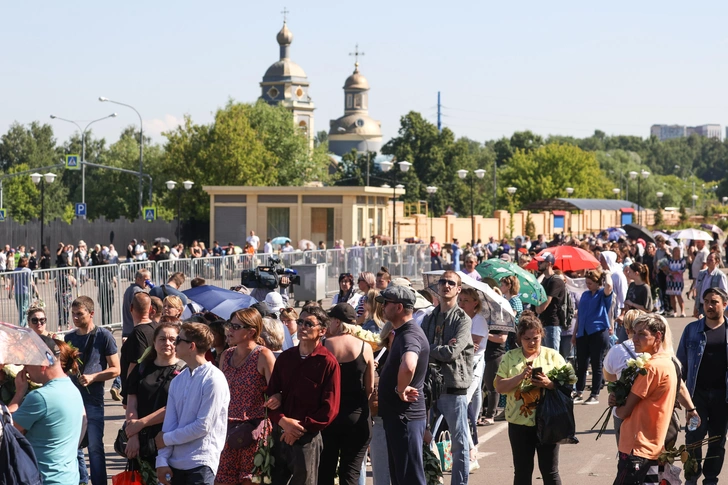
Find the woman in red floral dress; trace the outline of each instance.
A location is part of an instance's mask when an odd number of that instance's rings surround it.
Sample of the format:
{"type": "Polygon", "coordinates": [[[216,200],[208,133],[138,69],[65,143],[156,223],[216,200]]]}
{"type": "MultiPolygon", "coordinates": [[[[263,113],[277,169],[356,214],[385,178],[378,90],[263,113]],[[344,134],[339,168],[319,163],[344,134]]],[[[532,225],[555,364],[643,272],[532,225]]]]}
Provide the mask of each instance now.
{"type": "MultiPolygon", "coordinates": [[[[228,411],[229,419],[228,427],[243,421],[265,418],[264,394],[274,366],[275,360],[272,352],[263,346],[263,342],[260,336],[262,327],[262,319],[257,310],[250,308],[235,312],[226,326],[226,335],[230,348],[223,353],[220,360],[220,367],[228,381],[231,397],[228,411]]],[[[218,471],[215,482],[218,485],[250,484],[254,464],[254,457],[257,450],[257,443],[246,448],[233,450],[227,443],[222,452],[218,471]]],[[[267,434],[270,430],[270,422],[265,427],[267,434]]]]}

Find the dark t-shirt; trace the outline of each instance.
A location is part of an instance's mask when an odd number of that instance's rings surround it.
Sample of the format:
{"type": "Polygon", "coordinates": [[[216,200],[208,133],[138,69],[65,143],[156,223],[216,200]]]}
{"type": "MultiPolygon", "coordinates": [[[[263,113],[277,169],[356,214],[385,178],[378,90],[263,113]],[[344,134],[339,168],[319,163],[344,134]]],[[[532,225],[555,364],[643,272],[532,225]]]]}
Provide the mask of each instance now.
{"type": "MultiPolygon", "coordinates": [[[[108,365],[106,357],[116,354],[118,350],[115,340],[110,332],[104,328],[96,327],[93,331],[85,335],[80,335],[75,331],[66,334],[64,337],[65,342],[72,344],[81,354],[79,357],[83,363],[81,366],[83,374],[92,374],[100,372],[107,369],[108,365]],[[95,335],[93,344],[88,355],[85,352],[88,341],[94,333],[95,335]]],[[[99,406],[103,406],[104,392],[104,382],[94,382],[85,388],[79,384],[76,376],[70,376],[74,383],[79,389],[85,405],[90,404],[99,406]]]]}
{"type": "Polygon", "coordinates": [[[726,387],[726,368],[727,364],[726,343],[726,322],[714,329],[710,329],[706,324],[704,330],[706,337],[706,345],[697,376],[696,387],[703,389],[720,389],[724,390],[726,387]]]}
{"type": "Polygon", "coordinates": [[[552,297],[552,301],[539,316],[543,326],[556,326],[560,325],[560,321],[559,310],[563,304],[565,296],[565,284],[562,279],[554,276],[550,276],[542,281],[542,285],[545,291],[546,297],[552,297]]]}
{"type": "Polygon", "coordinates": [[[134,329],[132,333],[123,344],[121,348],[121,354],[120,361],[121,371],[122,393],[126,396],[128,393],[126,387],[127,376],[129,367],[131,363],[136,363],[142,356],[147,347],[153,345],[153,336],[156,325],[151,323],[137,325],[134,329]]]}
{"type": "Polygon", "coordinates": [[[150,296],[154,296],[159,298],[163,300],[168,296],[177,296],[181,299],[184,306],[186,306],[189,302],[187,296],[177,289],[165,284],[166,285],[160,285],[153,288],[149,291],[150,296]]]}
{"type": "MultiPolygon", "coordinates": [[[[486,344],[485,357],[486,362],[494,360],[502,356],[506,353],[506,347],[505,343],[499,343],[487,340],[486,344]]],[[[497,330],[491,330],[488,334],[497,335],[501,335],[505,332],[497,330]]]]}
{"type": "MultiPolygon", "coordinates": [[[[176,365],[160,367],[151,362],[135,367],[129,375],[127,381],[127,391],[129,395],[136,395],[137,399],[137,411],[139,419],[145,417],[161,408],[166,406],[170,384],[175,375],[179,374],[179,367],[176,365]],[[144,371],[140,374],[140,367],[144,367],[144,371]]],[[[161,423],[152,427],[148,435],[153,436],[163,428],[161,423]]]]}
{"type": "Polygon", "coordinates": [[[426,414],[424,392],[424,384],[429,358],[430,346],[424,331],[411,319],[401,327],[396,329],[394,341],[380,375],[379,388],[379,414],[383,417],[403,417],[409,419],[426,419],[426,414]],[[395,389],[398,384],[398,373],[402,357],[405,352],[413,352],[418,355],[417,365],[410,385],[418,390],[419,394],[418,398],[415,402],[409,403],[402,401],[396,393],[395,389]]]}
{"type": "Polygon", "coordinates": [[[653,303],[651,292],[649,286],[646,284],[639,285],[633,282],[629,284],[629,285],[625,299],[639,305],[643,305],[648,312],[652,311],[653,303]]]}

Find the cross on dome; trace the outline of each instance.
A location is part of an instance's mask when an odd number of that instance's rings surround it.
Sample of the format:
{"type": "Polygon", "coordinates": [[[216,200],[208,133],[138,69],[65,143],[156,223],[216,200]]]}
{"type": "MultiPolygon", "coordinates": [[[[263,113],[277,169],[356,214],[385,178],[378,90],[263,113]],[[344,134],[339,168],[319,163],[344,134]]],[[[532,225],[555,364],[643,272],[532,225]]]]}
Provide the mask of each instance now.
{"type": "Polygon", "coordinates": [[[281,10],[281,14],[283,14],[283,18],[285,24],[287,20],[287,14],[291,12],[284,6],[284,8],[282,12],[281,10]]]}
{"type": "Polygon", "coordinates": [[[364,56],[365,54],[366,53],[362,52],[359,51],[358,42],[355,46],[355,51],[349,54],[351,56],[355,56],[355,67],[358,69],[359,64],[358,59],[359,56],[364,56]]]}

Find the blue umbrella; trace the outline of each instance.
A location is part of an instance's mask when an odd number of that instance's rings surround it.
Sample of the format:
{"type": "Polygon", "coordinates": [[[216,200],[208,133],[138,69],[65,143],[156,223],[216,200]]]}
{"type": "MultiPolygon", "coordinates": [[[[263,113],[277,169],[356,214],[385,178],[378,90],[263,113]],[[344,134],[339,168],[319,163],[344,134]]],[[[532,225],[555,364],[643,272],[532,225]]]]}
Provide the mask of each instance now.
{"type": "Polygon", "coordinates": [[[231,314],[240,309],[247,308],[258,302],[255,298],[241,293],[209,285],[205,285],[183,291],[183,293],[190,299],[201,306],[207,311],[214,313],[222,318],[229,319],[231,314]]]}
{"type": "Polygon", "coordinates": [[[620,237],[625,236],[627,234],[625,230],[621,228],[617,228],[613,227],[607,229],[608,235],[608,240],[611,241],[618,241],[620,237]]]}
{"type": "Polygon", "coordinates": [[[285,237],[277,237],[273,239],[272,239],[271,243],[277,245],[283,245],[287,242],[291,242],[291,240],[289,238],[285,237]]]}

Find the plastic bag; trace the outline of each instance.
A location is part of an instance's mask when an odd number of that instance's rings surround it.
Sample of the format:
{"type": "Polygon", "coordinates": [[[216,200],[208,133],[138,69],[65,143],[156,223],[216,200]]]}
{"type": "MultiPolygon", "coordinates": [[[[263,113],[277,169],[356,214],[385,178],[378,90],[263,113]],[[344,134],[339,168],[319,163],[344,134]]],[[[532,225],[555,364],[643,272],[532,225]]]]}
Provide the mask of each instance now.
{"type": "Polygon", "coordinates": [[[134,469],[133,460],[129,460],[127,463],[126,470],[116,475],[112,479],[112,485],[144,485],[140,472],[134,469]]]}
{"type": "Polygon", "coordinates": [[[536,415],[537,436],[540,444],[575,444],[579,441],[575,436],[575,423],[573,409],[573,400],[563,392],[557,389],[553,390],[545,389],[537,408],[536,415]]]}

